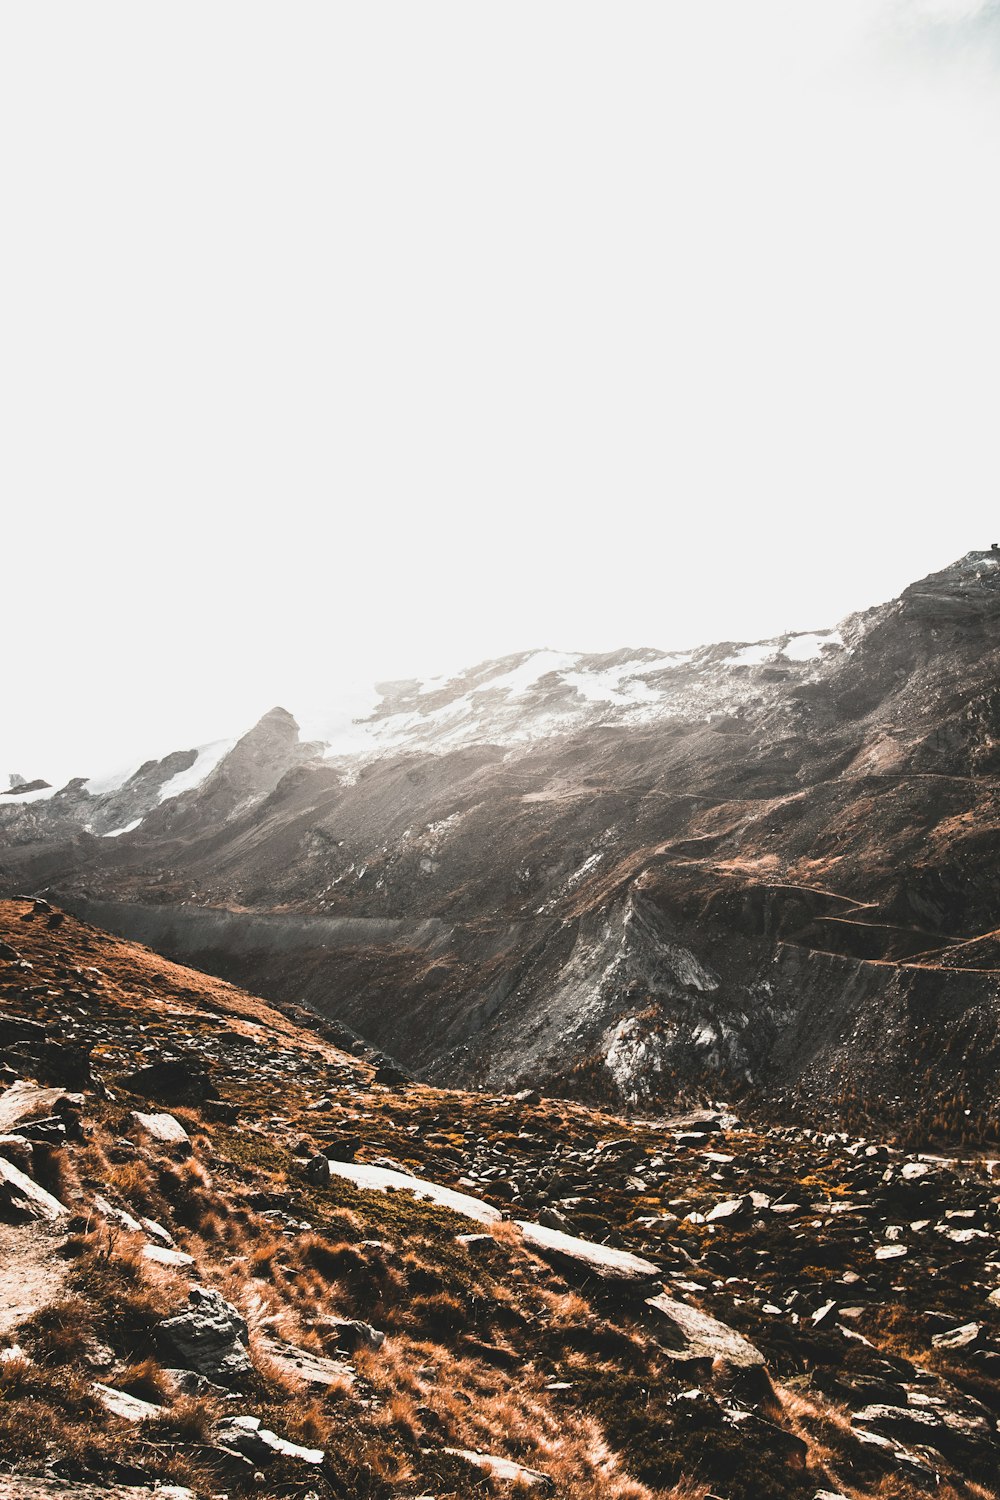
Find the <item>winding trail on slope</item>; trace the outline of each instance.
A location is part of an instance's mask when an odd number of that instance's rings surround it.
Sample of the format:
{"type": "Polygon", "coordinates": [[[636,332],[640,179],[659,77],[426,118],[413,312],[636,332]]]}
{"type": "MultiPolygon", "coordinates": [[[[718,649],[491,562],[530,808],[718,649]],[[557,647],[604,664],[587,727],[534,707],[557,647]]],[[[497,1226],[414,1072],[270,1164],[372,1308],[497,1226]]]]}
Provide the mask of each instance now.
{"type": "Polygon", "coordinates": [[[0,1264],[3,1268],[3,1275],[0,1279],[0,1338],[5,1338],[16,1330],[24,1321],[59,1297],[64,1287],[69,1267],[57,1254],[64,1241],[63,1234],[55,1234],[44,1225],[33,1223],[22,1225],[0,1224],[0,1264]]]}

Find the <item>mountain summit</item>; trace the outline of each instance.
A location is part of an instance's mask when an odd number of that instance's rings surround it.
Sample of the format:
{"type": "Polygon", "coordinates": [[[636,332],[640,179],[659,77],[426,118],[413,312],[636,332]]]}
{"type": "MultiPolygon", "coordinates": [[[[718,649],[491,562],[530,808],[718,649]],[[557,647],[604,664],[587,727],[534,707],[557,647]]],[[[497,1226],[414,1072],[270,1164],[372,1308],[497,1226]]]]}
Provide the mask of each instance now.
{"type": "MultiPolygon", "coordinates": [[[[0,882],[9,891],[50,886],[74,909],[193,963],[341,1020],[429,1079],[495,1087],[539,1083],[641,1107],[723,1087],[817,1112],[931,1121],[950,1133],[971,1129],[965,1094],[1000,1082],[1000,1032],[992,999],[998,975],[1000,813],[995,786],[1000,759],[1000,568],[996,551],[976,551],[836,628],[670,654],[644,649],[594,656],[538,651],[483,664],[449,680],[385,684],[377,711],[359,723],[351,750],[301,743],[292,716],[277,708],[237,742],[155,764],[96,797],[82,785],[0,797],[0,882]]],[[[989,1108],[975,1112],[976,1128],[995,1129],[989,1108]]]]}

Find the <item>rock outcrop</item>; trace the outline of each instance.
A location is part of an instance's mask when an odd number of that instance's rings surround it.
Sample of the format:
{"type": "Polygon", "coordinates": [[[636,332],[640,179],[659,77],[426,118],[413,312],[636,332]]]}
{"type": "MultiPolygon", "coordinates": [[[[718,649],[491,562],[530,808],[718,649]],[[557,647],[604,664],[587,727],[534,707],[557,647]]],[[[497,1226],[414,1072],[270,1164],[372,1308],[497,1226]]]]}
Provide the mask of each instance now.
{"type": "Polygon", "coordinates": [[[835,629],[666,655],[646,649],[583,657],[542,651],[484,664],[448,681],[385,684],[381,705],[334,754],[300,741],[293,719],[277,708],[219,757],[213,769],[156,805],[126,837],[97,839],[86,789],[0,805],[0,882],[11,891],[54,882],[77,911],[219,974],[300,1004],[391,1054],[393,1075],[507,1088],[541,1084],[643,1109],[723,1089],[851,1120],[943,1122],[960,1135],[967,1119],[960,1096],[994,1100],[1000,1077],[1000,1034],[992,998],[1000,968],[1000,797],[1000,651],[994,626],[1000,607],[1000,570],[993,552],[975,552],[835,629]]]}

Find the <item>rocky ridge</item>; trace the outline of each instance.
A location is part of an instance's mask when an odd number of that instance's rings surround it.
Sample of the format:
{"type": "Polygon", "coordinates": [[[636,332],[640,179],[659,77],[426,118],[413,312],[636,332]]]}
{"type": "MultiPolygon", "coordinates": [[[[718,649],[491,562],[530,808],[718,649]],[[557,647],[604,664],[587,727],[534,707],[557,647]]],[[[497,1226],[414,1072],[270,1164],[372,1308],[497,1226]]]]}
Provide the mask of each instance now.
{"type": "Polygon", "coordinates": [[[0,806],[0,888],[56,889],[65,904],[111,928],[276,998],[295,998],[371,1039],[425,1079],[508,1088],[539,1084],[638,1109],[662,1108],[705,1091],[776,1102],[849,1127],[936,1130],[941,1140],[996,1138],[1000,1065],[995,932],[1000,931],[997,648],[1000,576],[995,554],[976,552],[833,631],[672,654],[634,650],[590,659],[542,652],[484,665],[447,682],[389,684],[351,746],[300,745],[287,714],[270,715],[197,786],[159,802],[134,830],[111,840],[50,820],[58,798],[0,806]]]}

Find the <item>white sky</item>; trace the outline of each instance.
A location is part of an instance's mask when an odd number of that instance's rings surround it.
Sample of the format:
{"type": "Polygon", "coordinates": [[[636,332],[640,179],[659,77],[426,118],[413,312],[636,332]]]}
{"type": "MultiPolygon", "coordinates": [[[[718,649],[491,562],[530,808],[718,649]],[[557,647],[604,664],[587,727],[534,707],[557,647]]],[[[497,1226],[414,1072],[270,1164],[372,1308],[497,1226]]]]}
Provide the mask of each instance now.
{"type": "Polygon", "coordinates": [[[823,626],[1000,535],[997,436],[1000,266],[1000,11],[982,0],[505,0],[134,4],[0,5],[0,768],[56,780],[238,732],[276,701],[299,713],[340,705],[350,682],[436,673],[523,648],[671,647],[823,626]]]}

